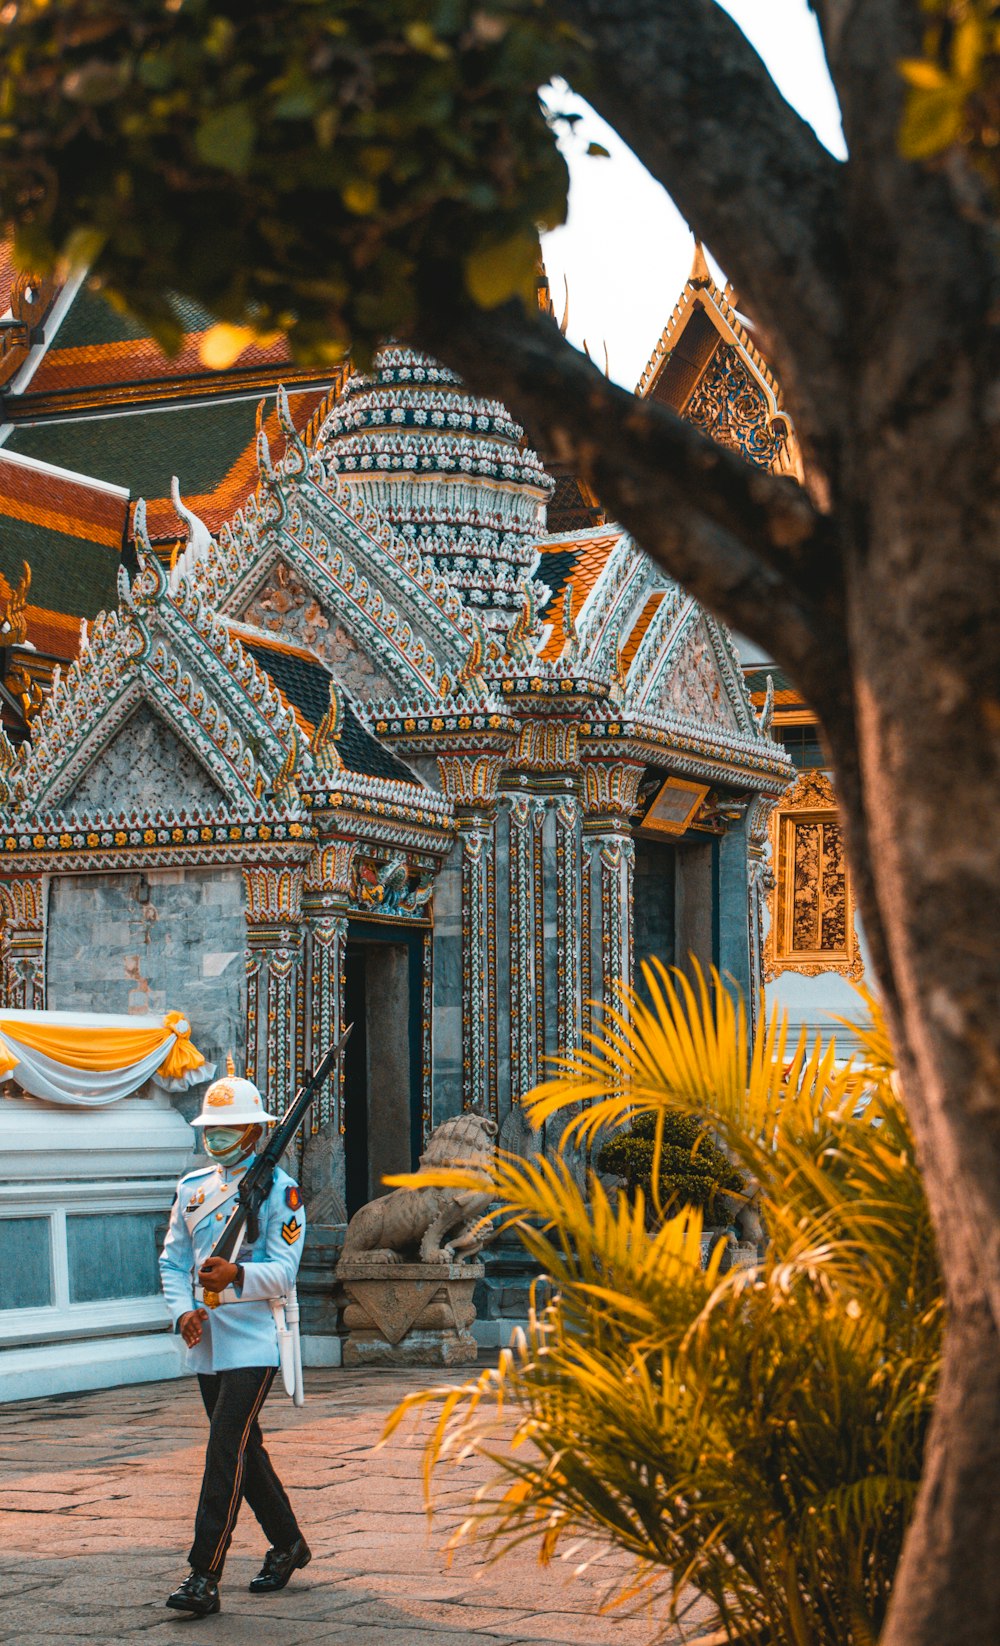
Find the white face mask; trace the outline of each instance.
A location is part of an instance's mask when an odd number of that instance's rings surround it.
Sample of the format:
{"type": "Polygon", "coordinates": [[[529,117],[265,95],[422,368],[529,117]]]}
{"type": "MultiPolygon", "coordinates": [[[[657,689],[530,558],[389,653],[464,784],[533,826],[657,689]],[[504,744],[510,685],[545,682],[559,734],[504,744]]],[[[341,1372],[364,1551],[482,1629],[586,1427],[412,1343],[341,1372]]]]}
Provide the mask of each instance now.
{"type": "Polygon", "coordinates": [[[222,1165],[232,1165],[251,1153],[253,1146],[253,1139],[247,1137],[248,1128],[236,1128],[221,1127],[206,1129],[204,1135],[205,1151],[222,1165]]]}

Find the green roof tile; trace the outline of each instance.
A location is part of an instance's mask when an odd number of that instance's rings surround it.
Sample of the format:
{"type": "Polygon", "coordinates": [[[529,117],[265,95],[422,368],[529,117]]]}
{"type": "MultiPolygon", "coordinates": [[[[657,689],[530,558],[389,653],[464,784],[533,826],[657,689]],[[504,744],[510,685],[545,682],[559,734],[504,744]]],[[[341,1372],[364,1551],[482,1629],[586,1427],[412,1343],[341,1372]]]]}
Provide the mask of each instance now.
{"type": "MultiPolygon", "coordinates": [[[[150,336],[146,328],[128,316],[119,313],[97,292],[91,291],[84,285],[71,305],[51,343],[58,350],[142,339],[150,336]]],[[[212,316],[187,298],[174,297],[172,306],[184,331],[201,331],[213,324],[212,316]]]]}
{"type": "Polygon", "coordinates": [[[243,399],[147,410],[108,416],[85,417],[18,425],[7,440],[8,449],[130,489],[132,497],[160,498],[168,495],[171,476],[177,474],[183,494],[190,496],[213,490],[254,438],[257,396],[243,399]]]}
{"type": "Polygon", "coordinates": [[[33,605],[77,617],[91,618],[101,611],[117,604],[116,579],[119,557],[113,549],[2,514],[0,518],[0,571],[12,586],[21,578],[23,560],[28,560],[32,574],[29,602],[33,605]]]}

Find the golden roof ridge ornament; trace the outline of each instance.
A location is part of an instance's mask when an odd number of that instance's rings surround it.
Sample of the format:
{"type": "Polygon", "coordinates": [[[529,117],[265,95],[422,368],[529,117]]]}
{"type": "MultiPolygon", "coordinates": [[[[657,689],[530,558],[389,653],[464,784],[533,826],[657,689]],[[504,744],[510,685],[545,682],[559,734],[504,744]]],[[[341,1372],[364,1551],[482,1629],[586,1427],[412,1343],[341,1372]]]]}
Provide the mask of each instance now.
{"type": "Polygon", "coordinates": [[[27,640],[27,621],[26,614],[27,596],[30,589],[32,575],[30,565],[25,559],[22,575],[17,585],[12,591],[5,610],[0,617],[0,644],[7,646],[24,645],[27,640]]]}

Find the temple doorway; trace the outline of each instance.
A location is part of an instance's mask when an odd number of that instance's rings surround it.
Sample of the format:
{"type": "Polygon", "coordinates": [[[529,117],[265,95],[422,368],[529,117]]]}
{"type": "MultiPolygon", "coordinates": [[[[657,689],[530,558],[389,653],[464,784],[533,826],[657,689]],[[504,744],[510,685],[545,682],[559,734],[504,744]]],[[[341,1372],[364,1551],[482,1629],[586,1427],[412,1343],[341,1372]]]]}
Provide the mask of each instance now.
{"type": "Polygon", "coordinates": [[[346,1195],[348,1216],[384,1190],[382,1179],[388,1173],[410,1170],[416,1165],[421,1145],[421,996],[422,932],[352,921],[346,950],[345,1021],[355,1025],[345,1052],[344,1099],[346,1195]]]}

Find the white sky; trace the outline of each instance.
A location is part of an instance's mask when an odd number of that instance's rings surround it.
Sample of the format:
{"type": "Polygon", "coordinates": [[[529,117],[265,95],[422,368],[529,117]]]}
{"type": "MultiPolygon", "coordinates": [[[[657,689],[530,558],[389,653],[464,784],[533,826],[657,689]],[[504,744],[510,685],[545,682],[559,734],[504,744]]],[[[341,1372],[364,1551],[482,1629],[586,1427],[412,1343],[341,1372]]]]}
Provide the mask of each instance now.
{"type": "MultiPolygon", "coordinates": [[[[585,338],[593,358],[602,365],[607,344],[611,377],[630,389],[635,386],[690,271],[694,241],[672,200],[610,128],[582,100],[562,94],[557,106],[583,114],[573,134],[561,143],[571,171],[568,224],[543,238],[544,254],[557,316],[563,315],[564,276],[569,286],[569,339],[580,348],[585,338]],[[610,150],[611,159],[588,157],[585,150],[593,140],[610,150]]],[[[846,153],[835,94],[827,71],[815,19],[805,0],[721,0],[765,61],[783,96],[812,124],[823,142],[839,157],[846,153]]]]}

